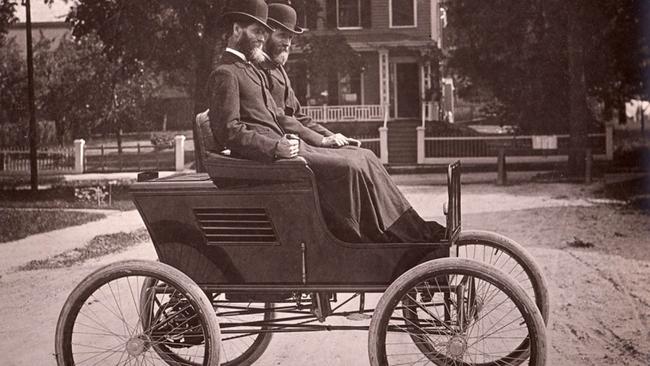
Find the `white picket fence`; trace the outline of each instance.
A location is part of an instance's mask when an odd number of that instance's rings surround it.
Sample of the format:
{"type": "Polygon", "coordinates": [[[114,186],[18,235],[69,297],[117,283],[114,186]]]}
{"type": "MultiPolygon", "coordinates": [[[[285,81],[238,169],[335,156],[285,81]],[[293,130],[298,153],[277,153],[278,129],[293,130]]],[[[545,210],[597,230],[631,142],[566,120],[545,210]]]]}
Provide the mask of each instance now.
{"type": "MultiPolygon", "coordinates": [[[[563,162],[568,160],[569,140],[569,134],[539,136],[534,135],[484,136],[425,136],[426,132],[425,127],[417,127],[417,164],[446,164],[458,160],[471,164],[492,164],[497,162],[498,151],[502,149],[507,153],[509,162],[529,163],[544,162],[563,162]]],[[[613,160],[613,128],[609,125],[603,133],[590,133],[588,146],[591,150],[594,159],[613,160]]]]}
{"type": "MultiPolygon", "coordinates": [[[[74,171],[74,148],[49,148],[47,149],[39,149],[36,155],[37,159],[37,169],[40,171],[74,171]]],[[[29,172],[31,168],[30,152],[29,149],[0,149],[0,172],[29,172]]]]}

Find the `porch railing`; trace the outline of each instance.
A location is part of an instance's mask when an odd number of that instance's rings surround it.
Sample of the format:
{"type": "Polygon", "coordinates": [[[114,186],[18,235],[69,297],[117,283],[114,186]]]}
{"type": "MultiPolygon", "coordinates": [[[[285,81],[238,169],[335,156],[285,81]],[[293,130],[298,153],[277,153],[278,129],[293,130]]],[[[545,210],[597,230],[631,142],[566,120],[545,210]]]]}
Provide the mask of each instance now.
{"type": "Polygon", "coordinates": [[[302,107],[303,113],[309,116],[315,121],[320,123],[335,122],[376,121],[384,121],[386,106],[380,104],[378,105],[335,105],[313,106],[308,106],[302,107]]]}

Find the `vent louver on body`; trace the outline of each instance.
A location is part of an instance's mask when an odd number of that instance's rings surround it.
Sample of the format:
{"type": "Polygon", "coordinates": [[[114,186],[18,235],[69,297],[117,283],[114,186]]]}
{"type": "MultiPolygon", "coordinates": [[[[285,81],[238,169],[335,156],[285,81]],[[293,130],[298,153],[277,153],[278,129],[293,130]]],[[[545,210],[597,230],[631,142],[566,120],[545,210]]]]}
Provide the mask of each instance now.
{"type": "Polygon", "coordinates": [[[207,240],[208,244],[253,245],[272,245],[277,244],[277,240],[274,229],[265,209],[261,208],[198,208],[194,210],[197,221],[207,240]]]}

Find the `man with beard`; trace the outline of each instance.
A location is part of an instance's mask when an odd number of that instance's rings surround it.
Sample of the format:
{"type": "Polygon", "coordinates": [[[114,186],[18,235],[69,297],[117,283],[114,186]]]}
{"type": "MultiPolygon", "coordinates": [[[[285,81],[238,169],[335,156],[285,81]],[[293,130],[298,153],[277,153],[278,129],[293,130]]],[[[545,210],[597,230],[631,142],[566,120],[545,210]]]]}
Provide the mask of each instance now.
{"type": "Polygon", "coordinates": [[[269,4],[268,19],[267,24],[276,30],[268,38],[265,45],[265,60],[258,65],[266,74],[270,91],[278,107],[282,109],[287,116],[292,116],[305,126],[323,135],[336,146],[353,145],[360,146],[360,141],[346,137],[339,133],[334,133],[316,122],[301,111],[301,106],[295,94],[288,76],[284,67],[288,59],[291,45],[295,35],[303,34],[304,30],[297,25],[297,16],[295,11],[291,6],[278,3],[269,4]]]}
{"type": "Polygon", "coordinates": [[[263,62],[262,47],[270,29],[266,24],[268,8],[264,0],[241,0],[231,2],[230,10],[223,16],[226,26],[227,47],[210,79],[210,107],[209,112],[210,126],[218,145],[230,149],[233,156],[269,163],[277,159],[301,157],[305,159],[315,175],[322,210],[329,230],[340,239],[349,242],[436,242],[444,235],[444,228],[435,223],[427,223],[415,212],[394,184],[381,163],[370,150],[349,146],[333,149],[334,141],[304,126],[293,117],[284,115],[283,111],[277,106],[269,90],[265,75],[250,62],[263,62]],[[298,136],[293,139],[288,132],[298,136]]]}

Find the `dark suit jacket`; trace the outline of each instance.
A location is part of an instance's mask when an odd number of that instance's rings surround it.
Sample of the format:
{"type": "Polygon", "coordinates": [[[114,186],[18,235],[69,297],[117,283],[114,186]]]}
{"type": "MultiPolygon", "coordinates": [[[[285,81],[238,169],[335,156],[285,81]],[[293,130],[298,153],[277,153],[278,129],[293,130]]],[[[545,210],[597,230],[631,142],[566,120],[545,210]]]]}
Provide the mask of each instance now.
{"type": "Polygon", "coordinates": [[[276,63],[268,59],[259,66],[264,70],[268,82],[270,91],[276,104],[282,109],[285,115],[293,117],[306,127],[324,136],[332,136],[334,133],[316,122],[310,117],[304,114],[301,110],[301,106],[295,94],[288,76],[283,66],[276,63]]]}
{"type": "Polygon", "coordinates": [[[266,85],[267,81],[263,73],[250,63],[244,61],[230,52],[224,52],[216,68],[210,76],[210,90],[209,111],[210,125],[218,145],[230,149],[235,156],[258,161],[270,161],[274,159],[276,144],[284,133],[294,133],[311,145],[320,146],[322,136],[306,128],[293,118],[285,116],[275,103],[266,85]]]}

